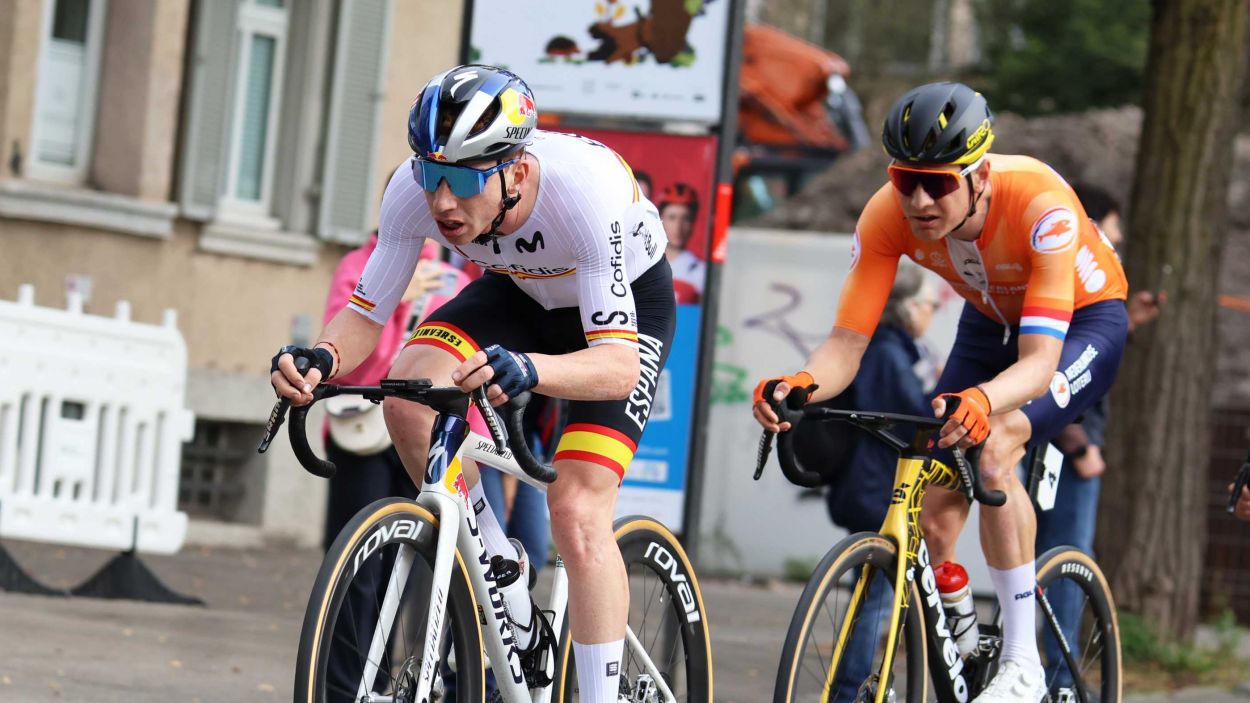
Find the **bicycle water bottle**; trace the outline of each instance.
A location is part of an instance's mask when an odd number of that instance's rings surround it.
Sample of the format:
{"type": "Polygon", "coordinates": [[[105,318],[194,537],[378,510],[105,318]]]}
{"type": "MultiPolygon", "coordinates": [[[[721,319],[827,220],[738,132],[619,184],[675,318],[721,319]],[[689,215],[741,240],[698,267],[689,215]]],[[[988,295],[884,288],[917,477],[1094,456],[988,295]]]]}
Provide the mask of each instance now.
{"type": "Polygon", "coordinates": [[[526,652],[532,649],[537,640],[538,628],[534,627],[534,618],[536,610],[533,606],[529,589],[529,579],[522,579],[523,570],[518,561],[496,555],[492,557],[491,566],[495,576],[495,585],[503,599],[508,618],[512,624],[516,645],[521,652],[526,652]]]}
{"type": "Polygon", "coordinates": [[[960,564],[947,561],[935,567],[936,581],[950,631],[962,657],[966,657],[976,650],[979,640],[979,631],[977,623],[975,607],[966,570],[960,564]]]}

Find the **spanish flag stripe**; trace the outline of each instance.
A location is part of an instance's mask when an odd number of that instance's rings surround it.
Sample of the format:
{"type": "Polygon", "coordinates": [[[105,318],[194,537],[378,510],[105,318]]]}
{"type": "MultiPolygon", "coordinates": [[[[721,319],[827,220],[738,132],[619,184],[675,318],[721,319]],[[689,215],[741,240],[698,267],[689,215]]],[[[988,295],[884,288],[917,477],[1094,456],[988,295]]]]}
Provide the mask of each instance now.
{"type": "Polygon", "coordinates": [[[601,330],[588,333],[585,336],[587,340],[593,340],[609,338],[619,338],[637,341],[638,337],[636,332],[625,330],[601,330]]]}
{"type": "Polygon", "coordinates": [[[445,349],[462,361],[466,360],[481,348],[466,334],[456,326],[441,322],[432,324],[423,324],[418,327],[405,345],[420,344],[427,344],[445,349]]]}
{"type": "Polygon", "coordinates": [[[627,435],[611,427],[589,423],[574,423],[569,425],[565,429],[565,433],[572,432],[586,432],[597,433],[615,439],[623,444],[630,449],[631,453],[636,451],[637,443],[627,435]]]}
{"type": "Polygon", "coordinates": [[[630,446],[613,437],[598,432],[582,431],[571,432],[566,430],[558,445],[555,459],[560,459],[562,453],[571,452],[588,453],[604,458],[599,463],[606,461],[613,462],[621,467],[620,471],[623,475],[624,469],[631,462],[634,452],[630,446]]]}
{"type": "Polygon", "coordinates": [[[619,478],[623,480],[625,471],[625,467],[608,458],[593,452],[574,450],[559,450],[555,455],[553,460],[557,462],[564,460],[577,460],[584,461],[601,465],[613,471],[619,478]]]}
{"type": "Polygon", "coordinates": [[[373,311],[376,306],[376,304],[365,299],[357,294],[353,294],[350,299],[349,302],[358,306],[369,312],[373,311]]]}

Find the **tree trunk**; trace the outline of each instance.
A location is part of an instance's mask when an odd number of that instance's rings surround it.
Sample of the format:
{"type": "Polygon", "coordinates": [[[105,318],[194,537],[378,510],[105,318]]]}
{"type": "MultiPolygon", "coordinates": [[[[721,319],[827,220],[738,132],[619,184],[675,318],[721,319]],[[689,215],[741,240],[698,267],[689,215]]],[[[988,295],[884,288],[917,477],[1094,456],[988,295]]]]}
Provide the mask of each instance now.
{"type": "Polygon", "coordinates": [[[1226,230],[1227,201],[1247,19],[1247,0],[1155,0],[1143,102],[1144,120],[1129,212],[1127,272],[1134,291],[1166,289],[1169,298],[1157,322],[1136,331],[1128,346],[1112,398],[1112,419],[1108,444],[1110,467],[1102,491],[1099,557],[1120,606],[1140,614],[1170,637],[1189,638],[1197,621],[1199,591],[1206,540],[1205,470],[1209,459],[1209,419],[1216,353],[1216,296],[1221,251],[1226,230]]]}

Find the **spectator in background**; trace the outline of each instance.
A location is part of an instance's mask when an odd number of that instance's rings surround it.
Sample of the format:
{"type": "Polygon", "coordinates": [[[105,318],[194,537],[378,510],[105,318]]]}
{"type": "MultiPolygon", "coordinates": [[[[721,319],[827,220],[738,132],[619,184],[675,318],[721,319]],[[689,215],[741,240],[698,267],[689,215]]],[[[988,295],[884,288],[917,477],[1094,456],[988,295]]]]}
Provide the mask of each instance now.
{"type": "MultiPolygon", "coordinates": [[[[920,267],[902,261],[879,323],[862,358],[860,370],[850,387],[841,395],[817,405],[926,416],[932,414],[923,379],[915,370],[924,365],[924,353],[916,342],[928,328],[940,303],[935,284],[920,267]]],[[[795,427],[795,453],[807,469],[827,465],[835,471],[826,490],[827,507],[833,523],[852,532],[879,530],[890,504],[898,452],[842,423],[807,423],[795,427]]],[[[856,699],[859,683],[870,677],[876,642],[861,641],[853,635],[848,649],[846,666],[840,668],[832,703],[850,703],[856,699]]],[[[880,577],[873,582],[865,606],[865,614],[877,612],[879,618],[886,616],[892,588],[880,577]]],[[[874,618],[865,616],[860,627],[874,632],[874,618]]],[[[901,427],[895,433],[906,438],[911,430],[901,427]]]]}
{"type": "Polygon", "coordinates": [[[699,207],[697,192],[685,182],[676,182],[661,191],[659,197],[655,200],[668,241],[665,253],[673,272],[674,287],[678,303],[698,303],[702,296],[706,267],[705,262],[686,248],[692,234],[699,207]]]}
{"type": "MultiPolygon", "coordinates": [[[[347,522],[360,510],[378,499],[395,496],[415,498],[418,492],[389,438],[381,407],[359,397],[341,396],[325,400],[327,412],[326,455],[339,469],[330,481],[322,548],[328,549],[347,522]]],[[[341,385],[374,385],[387,376],[395,358],[415,324],[469,283],[466,274],[439,260],[439,245],[428,241],[407,289],[383,330],[373,353],[351,372],[335,379],[341,385]]],[[[376,229],[364,245],[347,253],[337,266],[327,297],[323,325],[346,306],[379,239],[376,229]]],[[[382,564],[374,561],[363,567],[372,571],[372,579],[360,578],[353,580],[347,606],[363,613],[380,596],[382,564]]],[[[344,655],[329,663],[329,675],[333,681],[348,682],[359,679],[359,663],[344,655]]],[[[370,632],[361,630],[355,641],[369,642],[370,632]]],[[[356,626],[371,629],[373,625],[362,620],[356,626]]],[[[486,432],[480,416],[476,420],[486,432]]]]}
{"type": "MultiPolygon", "coordinates": [[[[1243,488],[1235,509],[1235,516],[1244,521],[1250,521],[1250,485],[1243,488]]],[[[1233,488],[1230,484],[1230,490],[1233,488]]]]}
{"type": "MultiPolygon", "coordinates": [[[[330,415],[326,447],[327,457],[341,469],[330,481],[323,547],[328,548],[344,525],[362,508],[379,498],[397,496],[415,498],[417,491],[387,436],[380,406],[358,398],[340,397],[325,401],[330,415]]],[[[379,343],[373,353],[352,372],[334,380],[344,385],[374,385],[387,376],[395,357],[417,321],[446,301],[468,283],[468,276],[439,260],[437,243],[428,242],[408,287],[394,313],[383,329],[379,343]]],[[[378,236],[375,230],[364,245],[347,253],[337,266],[327,298],[323,325],[347,305],[368,259],[377,244],[378,236]]]]}
{"type": "MultiPolygon", "coordinates": [[[[1105,432],[1110,400],[1106,396],[1082,414],[1080,422],[1067,426],[1051,442],[1065,454],[1052,510],[1039,512],[1035,545],[1038,555],[1059,545],[1072,545],[1093,555],[1101,477],[1106,468],[1102,450],[1105,445],[1105,432]]],[[[1111,245],[1118,249],[1124,241],[1119,202],[1105,190],[1096,186],[1077,183],[1073,187],[1085,211],[1111,245]]],[[[1056,584],[1051,588],[1050,601],[1066,636],[1072,641],[1082,605],[1081,595],[1072,584],[1056,584]]],[[[1129,334],[1137,327],[1153,321],[1166,301],[1166,291],[1139,290],[1126,298],[1129,334]]],[[[1056,642],[1048,636],[1043,644],[1046,653],[1048,681],[1059,670],[1055,685],[1066,686],[1072,682],[1066,666],[1059,666],[1061,658],[1056,642]]]]}
{"type": "Polygon", "coordinates": [[[653,185],[652,180],[648,172],[636,169],[633,170],[634,177],[643,196],[649,200],[652,198],[653,185]]]}

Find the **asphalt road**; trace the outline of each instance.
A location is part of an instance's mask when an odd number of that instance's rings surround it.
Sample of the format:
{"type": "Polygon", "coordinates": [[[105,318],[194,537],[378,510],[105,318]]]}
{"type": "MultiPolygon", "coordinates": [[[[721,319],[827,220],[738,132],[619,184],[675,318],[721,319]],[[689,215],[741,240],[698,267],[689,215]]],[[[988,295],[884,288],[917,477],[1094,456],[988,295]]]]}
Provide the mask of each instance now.
{"type": "MultiPolygon", "coordinates": [[[[294,653],[308,587],[319,564],[319,553],[275,548],[247,551],[190,548],[173,557],[147,557],[143,560],[174,590],[202,598],[207,605],[198,607],[86,598],[67,599],[0,592],[0,702],[82,701],[96,703],[232,703],[238,701],[290,701],[294,653]]],[[[772,682],[784,632],[801,589],[792,585],[757,586],[707,578],[702,583],[713,636],[716,700],[725,703],[756,703],[770,700],[772,682]]],[[[3,543],[15,560],[46,585],[64,589],[75,586],[97,570],[111,555],[96,551],[7,542],[3,543]]],[[[1211,703],[1250,703],[1250,694],[1198,688],[1172,695],[1132,696],[1130,700],[1153,703],[1184,701],[1211,703]]]]}

